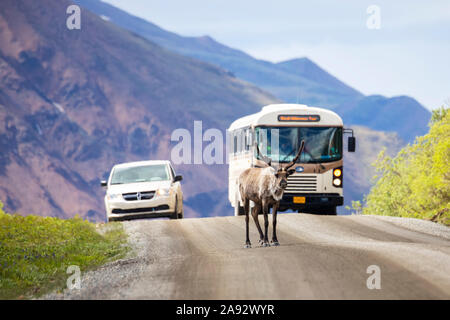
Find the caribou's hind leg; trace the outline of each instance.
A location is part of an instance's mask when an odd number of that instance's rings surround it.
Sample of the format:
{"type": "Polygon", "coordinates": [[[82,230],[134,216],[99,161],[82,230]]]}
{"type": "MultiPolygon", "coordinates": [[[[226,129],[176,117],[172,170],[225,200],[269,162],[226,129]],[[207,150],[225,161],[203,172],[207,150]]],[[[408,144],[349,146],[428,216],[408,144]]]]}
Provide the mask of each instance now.
{"type": "Polygon", "coordinates": [[[244,247],[247,248],[251,248],[251,243],[249,237],[249,209],[250,211],[249,201],[248,199],[244,199],[244,210],[245,214],[246,230],[246,243],[244,247]]]}
{"type": "Polygon", "coordinates": [[[277,212],[279,204],[278,202],[272,206],[273,223],[272,221],[273,228],[273,232],[272,241],[271,245],[275,246],[279,246],[279,243],[277,239],[276,229],[277,223],[277,212]]]}

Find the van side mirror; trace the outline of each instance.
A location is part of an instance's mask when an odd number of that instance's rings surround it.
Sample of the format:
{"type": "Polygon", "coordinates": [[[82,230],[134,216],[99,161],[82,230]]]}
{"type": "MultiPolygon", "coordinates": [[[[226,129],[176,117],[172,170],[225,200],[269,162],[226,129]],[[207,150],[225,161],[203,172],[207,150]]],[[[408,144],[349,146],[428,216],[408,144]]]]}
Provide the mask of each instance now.
{"type": "Polygon", "coordinates": [[[103,180],[100,182],[101,187],[106,187],[107,185],[107,181],[103,180]]]}
{"type": "Polygon", "coordinates": [[[178,175],[174,177],[174,182],[181,181],[182,181],[183,177],[180,175],[178,175]]]}
{"type": "Polygon", "coordinates": [[[353,136],[349,136],[348,139],[348,152],[355,152],[356,146],[356,138],[353,136]]]}

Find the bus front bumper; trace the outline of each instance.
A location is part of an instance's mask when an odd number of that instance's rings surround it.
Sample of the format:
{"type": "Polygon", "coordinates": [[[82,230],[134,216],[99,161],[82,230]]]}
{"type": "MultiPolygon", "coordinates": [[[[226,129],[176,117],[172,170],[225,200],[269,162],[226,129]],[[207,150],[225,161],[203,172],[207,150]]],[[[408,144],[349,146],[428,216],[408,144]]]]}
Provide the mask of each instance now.
{"type": "Polygon", "coordinates": [[[287,194],[284,194],[280,202],[280,211],[283,211],[289,209],[297,210],[302,209],[313,209],[323,207],[342,206],[344,201],[343,195],[335,194],[326,194],[322,193],[306,194],[296,194],[291,193],[287,194]],[[298,197],[295,202],[294,197],[298,197]],[[305,203],[295,203],[298,202],[304,202],[305,203]]]}

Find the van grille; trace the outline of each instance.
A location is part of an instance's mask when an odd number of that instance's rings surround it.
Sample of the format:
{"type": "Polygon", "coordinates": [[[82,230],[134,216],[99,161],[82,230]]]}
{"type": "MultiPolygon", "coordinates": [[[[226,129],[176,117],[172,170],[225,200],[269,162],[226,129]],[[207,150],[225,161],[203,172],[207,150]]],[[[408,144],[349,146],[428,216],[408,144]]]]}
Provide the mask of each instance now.
{"type": "Polygon", "coordinates": [[[286,189],[285,188],[285,193],[290,193],[309,192],[313,192],[317,191],[317,176],[315,175],[295,174],[288,177],[288,185],[286,189]]]}
{"type": "Polygon", "coordinates": [[[127,193],[122,194],[124,200],[129,201],[145,200],[149,200],[153,198],[155,193],[155,191],[147,191],[143,192],[127,193]]]}
{"type": "Polygon", "coordinates": [[[113,208],[112,213],[118,214],[122,214],[141,213],[149,213],[157,211],[165,210],[169,210],[167,209],[171,208],[167,205],[159,205],[161,206],[144,208],[123,209],[114,209],[113,208]]]}

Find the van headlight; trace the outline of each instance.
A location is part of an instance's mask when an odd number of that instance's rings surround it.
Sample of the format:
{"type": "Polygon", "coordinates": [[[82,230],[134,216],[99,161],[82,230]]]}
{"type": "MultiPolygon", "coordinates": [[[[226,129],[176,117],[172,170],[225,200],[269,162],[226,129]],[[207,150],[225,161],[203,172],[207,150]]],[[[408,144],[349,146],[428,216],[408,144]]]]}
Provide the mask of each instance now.
{"type": "Polygon", "coordinates": [[[108,193],[107,198],[108,196],[108,200],[119,200],[121,196],[121,194],[119,193],[108,193]]]}
{"type": "Polygon", "coordinates": [[[166,196],[170,194],[170,188],[160,188],[156,190],[156,195],[159,196],[166,196]]]}

